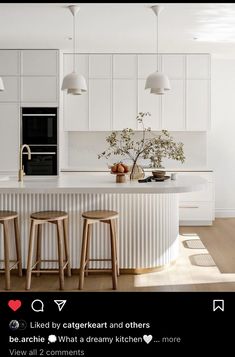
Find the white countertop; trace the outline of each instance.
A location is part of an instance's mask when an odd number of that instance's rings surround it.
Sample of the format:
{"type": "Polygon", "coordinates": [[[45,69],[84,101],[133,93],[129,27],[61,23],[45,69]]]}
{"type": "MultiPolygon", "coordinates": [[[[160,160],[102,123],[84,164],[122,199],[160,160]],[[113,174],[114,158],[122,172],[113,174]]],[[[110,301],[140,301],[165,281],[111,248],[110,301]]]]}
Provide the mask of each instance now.
{"type": "MultiPolygon", "coordinates": [[[[67,167],[61,169],[61,172],[109,172],[110,170],[107,166],[107,168],[94,167],[92,168],[86,167],[67,167]]],[[[165,170],[167,172],[212,172],[214,171],[210,168],[206,167],[193,167],[187,168],[183,167],[185,168],[166,168],[162,169],[165,170]]],[[[159,170],[155,168],[146,167],[142,166],[142,167],[146,172],[150,172],[154,170],[159,170]]]]}
{"type": "Polygon", "coordinates": [[[18,182],[16,177],[4,178],[0,179],[0,193],[80,193],[179,193],[197,191],[203,190],[206,186],[207,180],[197,176],[179,176],[175,182],[169,179],[162,182],[140,183],[136,180],[123,183],[115,183],[116,176],[109,173],[97,172],[92,172],[84,173],[71,174],[67,173],[55,178],[41,177],[42,178],[30,177],[25,177],[23,182],[18,182]]]}

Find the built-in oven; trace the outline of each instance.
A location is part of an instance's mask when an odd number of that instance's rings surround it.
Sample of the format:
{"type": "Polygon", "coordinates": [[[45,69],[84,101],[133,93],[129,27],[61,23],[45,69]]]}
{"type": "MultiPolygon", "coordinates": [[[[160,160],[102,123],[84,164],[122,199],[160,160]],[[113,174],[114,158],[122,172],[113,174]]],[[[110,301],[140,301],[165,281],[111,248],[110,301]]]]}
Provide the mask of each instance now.
{"type": "Polygon", "coordinates": [[[32,108],[26,107],[28,108],[22,108],[22,142],[31,145],[39,144],[40,145],[50,145],[52,144],[57,145],[57,108],[32,108]]]}
{"type": "Polygon", "coordinates": [[[28,155],[23,152],[23,158],[24,172],[28,175],[57,175],[58,171],[57,167],[58,163],[58,159],[57,130],[58,126],[57,117],[57,108],[53,107],[26,107],[22,109],[22,135],[21,140],[22,144],[28,144],[31,151],[31,160],[28,160],[28,155]]]}
{"type": "Polygon", "coordinates": [[[26,175],[57,175],[57,146],[52,146],[54,145],[49,146],[31,145],[30,144],[31,156],[31,160],[28,160],[28,156],[27,152],[23,152],[23,159],[24,171],[26,175]]]}

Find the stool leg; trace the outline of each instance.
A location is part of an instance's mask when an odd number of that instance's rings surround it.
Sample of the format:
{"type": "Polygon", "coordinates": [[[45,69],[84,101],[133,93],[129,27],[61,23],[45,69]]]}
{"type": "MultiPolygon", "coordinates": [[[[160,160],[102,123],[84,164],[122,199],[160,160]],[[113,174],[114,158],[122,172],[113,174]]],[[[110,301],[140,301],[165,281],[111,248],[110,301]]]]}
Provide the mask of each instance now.
{"type": "Polygon", "coordinates": [[[4,221],[3,223],[4,231],[4,255],[5,273],[5,289],[8,290],[10,289],[10,270],[9,253],[9,226],[8,221],[4,221]]]}
{"type": "Polygon", "coordinates": [[[111,250],[112,267],[112,271],[113,289],[116,290],[117,288],[117,271],[116,256],[117,258],[116,250],[116,246],[115,241],[116,239],[114,227],[114,223],[113,220],[110,220],[110,232],[111,250]]]}
{"type": "Polygon", "coordinates": [[[87,277],[88,275],[89,274],[87,270],[89,269],[89,265],[90,249],[90,241],[91,235],[92,225],[90,224],[88,224],[87,237],[86,255],[86,262],[87,262],[85,274],[87,277]]]}
{"type": "Polygon", "coordinates": [[[60,286],[60,290],[64,290],[64,272],[63,265],[64,261],[63,256],[63,236],[62,229],[63,229],[62,225],[62,221],[57,221],[57,229],[58,247],[58,253],[59,271],[59,276],[60,286]]]}
{"type": "Polygon", "coordinates": [[[88,232],[88,220],[86,219],[84,220],[83,233],[82,246],[81,251],[80,268],[79,286],[80,291],[81,290],[83,289],[84,281],[84,272],[86,257],[87,244],[88,232]]]}
{"type": "Polygon", "coordinates": [[[114,223],[113,221],[114,233],[115,237],[114,241],[115,243],[116,259],[117,271],[117,275],[120,276],[120,272],[119,265],[118,257],[117,242],[117,218],[114,223]]]}
{"type": "Polygon", "coordinates": [[[19,277],[22,277],[22,262],[21,249],[20,238],[19,225],[18,218],[17,216],[14,220],[14,224],[15,238],[16,252],[18,264],[18,273],[19,277]]]}
{"type": "Polygon", "coordinates": [[[64,237],[65,256],[66,257],[67,265],[67,276],[70,277],[71,277],[71,272],[70,255],[69,249],[68,234],[68,219],[64,219],[63,221],[64,237]]]}
{"type": "MultiPolygon", "coordinates": [[[[38,224],[37,239],[37,246],[36,261],[38,261],[37,265],[36,266],[36,270],[41,270],[41,248],[42,232],[42,225],[40,224],[38,224]]],[[[40,275],[40,273],[36,273],[36,276],[39,277],[40,275]]]]}
{"type": "Polygon", "coordinates": [[[32,265],[33,258],[34,242],[35,238],[35,234],[36,224],[34,220],[32,218],[31,222],[30,233],[29,241],[28,256],[27,268],[26,279],[26,290],[29,290],[31,286],[32,265]]]}

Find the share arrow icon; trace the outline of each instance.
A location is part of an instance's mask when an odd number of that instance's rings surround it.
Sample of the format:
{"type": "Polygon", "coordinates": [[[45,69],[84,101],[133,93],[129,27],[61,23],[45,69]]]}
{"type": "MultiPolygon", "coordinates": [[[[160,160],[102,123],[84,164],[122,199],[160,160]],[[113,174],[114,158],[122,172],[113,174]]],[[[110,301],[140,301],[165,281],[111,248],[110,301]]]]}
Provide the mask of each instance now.
{"type": "Polygon", "coordinates": [[[53,301],[57,304],[59,312],[60,311],[62,311],[62,310],[65,305],[67,301],[68,300],[55,300],[53,301]]]}

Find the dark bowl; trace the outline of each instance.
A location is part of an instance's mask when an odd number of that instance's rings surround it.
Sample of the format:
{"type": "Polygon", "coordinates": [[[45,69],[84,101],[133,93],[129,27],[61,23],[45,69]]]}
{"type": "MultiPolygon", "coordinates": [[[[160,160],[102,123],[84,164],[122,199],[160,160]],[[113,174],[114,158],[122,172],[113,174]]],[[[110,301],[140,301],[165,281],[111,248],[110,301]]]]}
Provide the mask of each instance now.
{"type": "Polygon", "coordinates": [[[156,171],[152,171],[152,175],[157,178],[163,178],[165,176],[166,172],[167,171],[163,171],[157,170],[156,171]]]}

